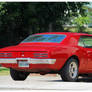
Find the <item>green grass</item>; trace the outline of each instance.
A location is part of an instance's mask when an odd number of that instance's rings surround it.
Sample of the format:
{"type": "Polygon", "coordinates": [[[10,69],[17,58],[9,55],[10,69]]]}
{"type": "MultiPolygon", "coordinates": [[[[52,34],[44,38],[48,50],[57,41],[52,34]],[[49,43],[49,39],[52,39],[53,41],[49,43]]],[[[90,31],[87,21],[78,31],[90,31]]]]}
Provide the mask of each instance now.
{"type": "Polygon", "coordinates": [[[9,75],[9,69],[7,68],[0,67],[0,76],[3,75],[9,75]]]}

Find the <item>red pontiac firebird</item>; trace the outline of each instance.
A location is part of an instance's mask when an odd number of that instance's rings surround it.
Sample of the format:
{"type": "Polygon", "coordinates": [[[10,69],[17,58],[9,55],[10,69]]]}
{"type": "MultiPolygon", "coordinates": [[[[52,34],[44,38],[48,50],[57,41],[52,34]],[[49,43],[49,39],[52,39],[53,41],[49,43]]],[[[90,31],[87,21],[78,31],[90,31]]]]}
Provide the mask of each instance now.
{"type": "Polygon", "coordinates": [[[42,74],[53,73],[57,73],[61,76],[64,81],[76,81],[79,75],[87,75],[92,73],[92,35],[87,34],[83,33],[77,33],[55,32],[51,32],[47,33],[40,33],[32,35],[31,35],[19,44],[19,45],[7,47],[0,49],[0,64],[4,67],[10,68],[10,74],[13,80],[25,80],[30,73],[38,73],[42,74]]]}

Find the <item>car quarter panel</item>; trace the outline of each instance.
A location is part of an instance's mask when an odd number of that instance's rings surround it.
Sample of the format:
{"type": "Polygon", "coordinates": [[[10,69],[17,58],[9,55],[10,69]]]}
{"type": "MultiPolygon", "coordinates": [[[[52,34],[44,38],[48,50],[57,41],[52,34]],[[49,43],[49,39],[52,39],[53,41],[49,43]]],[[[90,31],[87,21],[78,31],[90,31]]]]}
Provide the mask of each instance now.
{"type": "Polygon", "coordinates": [[[83,47],[78,46],[79,38],[80,40],[80,35],[76,35],[78,36],[70,36],[66,38],[68,39],[65,39],[64,44],[65,46],[62,47],[62,52],[61,50],[62,54],[63,55],[64,55],[62,59],[65,59],[62,61],[66,61],[63,63],[66,64],[64,63],[68,61],[67,60],[73,56],[76,56],[78,58],[79,64],[79,72],[81,73],[85,73],[87,69],[86,67],[88,58],[87,55],[86,51],[83,49],[83,47]]]}

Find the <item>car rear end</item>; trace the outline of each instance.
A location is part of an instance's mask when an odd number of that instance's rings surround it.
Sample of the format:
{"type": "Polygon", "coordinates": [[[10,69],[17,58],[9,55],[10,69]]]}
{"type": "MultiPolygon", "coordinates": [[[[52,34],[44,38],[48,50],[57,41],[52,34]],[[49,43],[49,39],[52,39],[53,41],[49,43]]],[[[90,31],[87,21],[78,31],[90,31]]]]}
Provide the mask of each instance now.
{"type": "Polygon", "coordinates": [[[3,67],[12,68],[19,70],[24,70],[32,72],[49,71],[47,70],[52,69],[53,69],[53,65],[55,64],[56,60],[55,58],[51,58],[51,53],[50,55],[49,51],[15,51],[17,52],[11,51],[13,52],[0,52],[0,63],[3,67]]]}
{"type": "MultiPolygon", "coordinates": [[[[23,42],[16,46],[12,46],[4,48],[0,50],[0,64],[4,67],[10,68],[10,71],[11,75],[14,79],[18,78],[22,79],[19,76],[19,74],[21,74],[20,76],[24,73],[24,72],[37,73],[43,74],[48,73],[57,72],[61,67],[62,66],[64,65],[64,62],[60,62],[65,60],[62,60],[61,55],[62,49],[61,45],[63,41],[66,36],[67,35],[61,35],[57,34],[59,35],[53,34],[45,34],[43,35],[34,35],[30,37],[29,37],[23,41],[23,42]],[[19,71],[24,71],[21,73],[19,73],[19,71]],[[18,74],[18,75],[17,74],[15,78],[15,74],[15,73],[18,74]]],[[[62,52],[62,56],[64,55],[62,52]]]]}

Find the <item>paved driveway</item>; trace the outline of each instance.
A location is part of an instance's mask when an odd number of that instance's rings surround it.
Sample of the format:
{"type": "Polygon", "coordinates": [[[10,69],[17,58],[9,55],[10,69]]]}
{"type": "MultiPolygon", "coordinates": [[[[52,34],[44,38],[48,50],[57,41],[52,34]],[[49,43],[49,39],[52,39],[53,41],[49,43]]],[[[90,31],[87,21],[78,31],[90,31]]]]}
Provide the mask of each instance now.
{"type": "Polygon", "coordinates": [[[85,90],[92,89],[92,78],[83,78],[78,80],[81,82],[66,82],[62,81],[59,75],[55,76],[28,76],[28,78],[24,81],[13,81],[10,76],[0,76],[0,90],[4,89],[5,90],[9,89],[14,90],[12,89],[16,90],[20,90],[18,89],[22,90],[20,89],[27,90],[40,90],[38,89],[43,90],[49,90],[47,89],[52,90],[50,89],[57,90],[72,90],[70,89],[75,90],[85,90]]]}

